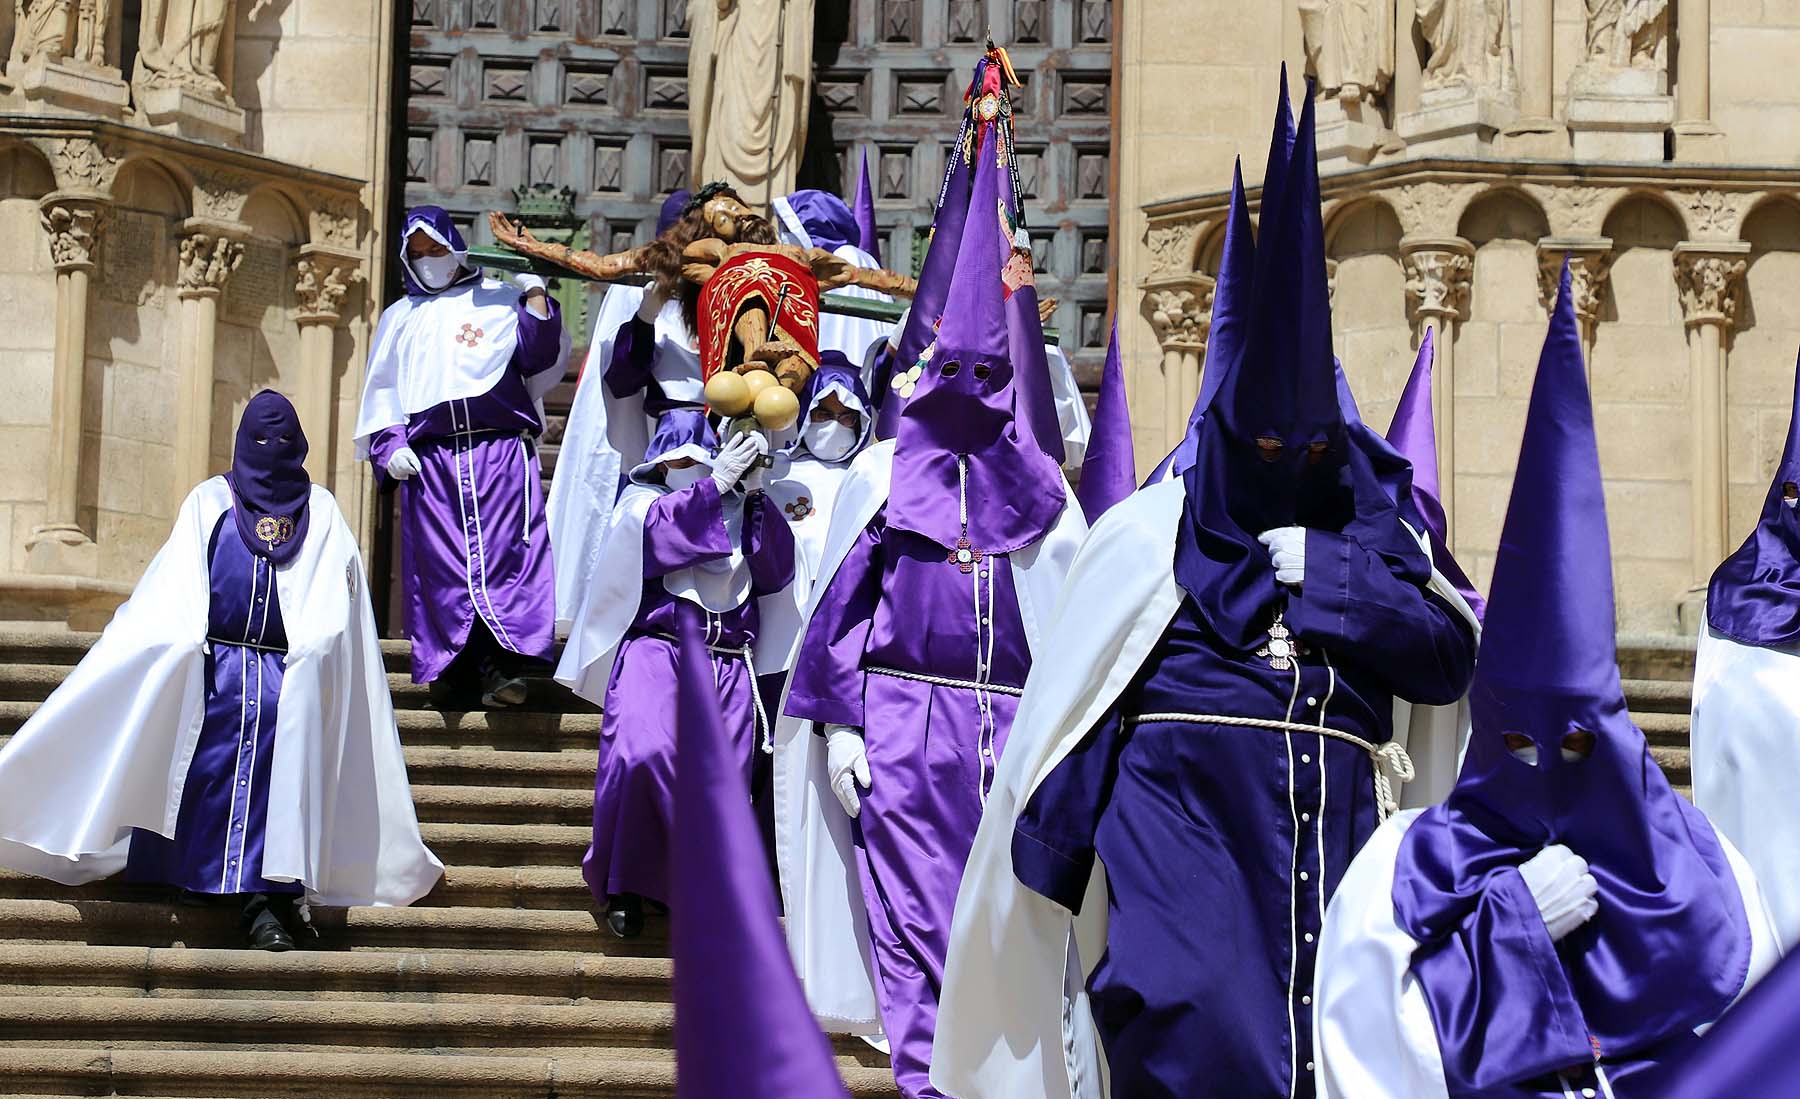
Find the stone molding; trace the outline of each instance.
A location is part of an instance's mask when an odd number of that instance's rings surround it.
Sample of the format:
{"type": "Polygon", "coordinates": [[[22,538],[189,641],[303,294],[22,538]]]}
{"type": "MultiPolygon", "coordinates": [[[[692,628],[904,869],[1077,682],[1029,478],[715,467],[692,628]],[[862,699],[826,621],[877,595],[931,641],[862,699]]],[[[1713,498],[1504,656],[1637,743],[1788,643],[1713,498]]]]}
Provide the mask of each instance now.
{"type": "Polygon", "coordinates": [[[59,273],[74,270],[92,271],[98,263],[101,243],[109,208],[105,200],[85,195],[54,192],[40,202],[40,222],[48,235],[53,264],[59,273]]]}
{"type": "Polygon", "coordinates": [[[1684,242],[1676,246],[1674,257],[1674,272],[1681,299],[1685,323],[1690,328],[1710,324],[1720,326],[1727,334],[1734,329],[1744,276],[1748,266],[1749,244],[1744,242],[1705,244],[1684,242]]]}

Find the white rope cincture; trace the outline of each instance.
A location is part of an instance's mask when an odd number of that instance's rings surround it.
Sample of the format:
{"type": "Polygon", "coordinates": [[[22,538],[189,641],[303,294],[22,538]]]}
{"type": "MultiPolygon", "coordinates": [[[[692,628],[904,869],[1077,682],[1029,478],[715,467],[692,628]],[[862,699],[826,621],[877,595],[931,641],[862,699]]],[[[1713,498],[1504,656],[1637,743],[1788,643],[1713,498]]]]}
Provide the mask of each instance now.
{"type": "Polygon", "coordinates": [[[1213,724],[1328,736],[1360,748],[1371,757],[1379,819],[1384,821],[1400,809],[1393,795],[1392,782],[1406,783],[1417,777],[1414,765],[1403,746],[1393,740],[1378,746],[1353,734],[1321,725],[1306,725],[1287,721],[1226,715],[1205,715],[1174,713],[1140,714],[1128,720],[1131,725],[1163,723],[1213,724]]]}
{"type": "Polygon", "coordinates": [[[1021,697],[1024,689],[1003,684],[977,682],[883,667],[871,667],[864,670],[867,674],[876,675],[954,689],[1005,695],[1011,697],[1021,697]]]}
{"type": "Polygon", "coordinates": [[[745,663],[749,679],[749,687],[753,702],[755,720],[760,734],[760,747],[763,754],[774,755],[774,748],[769,721],[763,702],[753,657],[753,645],[747,644],[742,647],[742,657],[745,663]]]}

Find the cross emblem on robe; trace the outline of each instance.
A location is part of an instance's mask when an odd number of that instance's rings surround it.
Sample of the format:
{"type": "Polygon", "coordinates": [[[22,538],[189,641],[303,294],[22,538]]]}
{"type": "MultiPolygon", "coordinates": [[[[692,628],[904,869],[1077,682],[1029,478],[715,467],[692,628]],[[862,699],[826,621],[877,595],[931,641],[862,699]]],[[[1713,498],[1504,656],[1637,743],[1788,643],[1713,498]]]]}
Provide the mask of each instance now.
{"type": "Polygon", "coordinates": [[[956,548],[951,551],[947,560],[957,565],[962,574],[972,574],[976,566],[987,556],[983,551],[973,548],[966,535],[958,539],[956,548]]]}
{"type": "Polygon", "coordinates": [[[1268,660],[1271,669],[1277,671],[1288,671],[1293,669],[1295,658],[1304,654],[1304,648],[1294,639],[1278,613],[1270,628],[1268,644],[1256,651],[1255,655],[1268,660]]]}

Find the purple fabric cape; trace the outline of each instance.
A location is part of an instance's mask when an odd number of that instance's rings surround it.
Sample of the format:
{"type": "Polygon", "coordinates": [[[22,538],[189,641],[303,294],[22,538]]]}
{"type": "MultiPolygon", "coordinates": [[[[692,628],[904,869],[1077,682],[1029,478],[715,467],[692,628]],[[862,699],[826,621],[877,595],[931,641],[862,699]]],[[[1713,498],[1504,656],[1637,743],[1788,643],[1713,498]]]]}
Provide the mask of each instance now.
{"type": "Polygon", "coordinates": [[[1473,732],[1457,784],[1446,801],[1425,811],[1406,832],[1397,857],[1392,898],[1399,926],[1420,943],[1411,962],[1431,1010],[1452,1096],[1516,1083],[1689,1036],[1694,1027],[1716,1018],[1739,992],[1750,964],[1750,931],[1736,882],[1709,821],[1672,790],[1627,712],[1617,667],[1611,562],[1597,445],[1566,266],[1536,378],[1471,693],[1473,732]],[[1599,887],[1597,916],[1555,945],[1517,868],[1545,846],[1561,843],[1586,859],[1599,887]],[[1590,731],[1598,740],[1589,758],[1570,764],[1560,754],[1565,734],[1590,731]],[[1503,741],[1506,733],[1523,733],[1537,744],[1535,765],[1514,757],[1503,741]]]}
{"type": "Polygon", "coordinates": [[[1090,526],[1115,504],[1131,494],[1136,485],[1132,431],[1117,330],[1115,320],[1104,367],[1091,436],[1076,494],[1090,526]]]}
{"type": "Polygon", "coordinates": [[[862,152],[858,184],[854,201],[854,214],[858,232],[857,242],[860,248],[881,262],[880,235],[877,220],[866,148],[862,152]]]}
{"type": "Polygon", "coordinates": [[[480,279],[480,272],[468,263],[468,246],[449,215],[443,208],[433,205],[421,205],[408,210],[399,239],[400,268],[405,292],[410,296],[433,296],[465,283],[480,279]],[[447,286],[435,291],[427,288],[416,278],[408,250],[408,243],[414,232],[421,229],[427,230],[429,235],[447,247],[463,266],[463,272],[447,286]]]}
{"type": "Polygon", "coordinates": [[[701,639],[701,609],[681,599],[677,608],[676,750],[674,832],[672,848],[671,945],[674,962],[675,1037],[678,1099],[848,1099],[829,1043],[811,1016],[781,929],[761,835],[743,790],[742,762],[731,758],[709,654],[701,639]]]}
{"type": "Polygon", "coordinates": [[[847,244],[857,244],[860,238],[860,228],[856,217],[846,203],[836,195],[817,189],[802,189],[786,196],[787,202],[811,239],[812,245],[833,252],[847,244]]]}
{"type": "Polygon", "coordinates": [[[923,373],[900,412],[887,511],[888,526],[920,534],[950,551],[966,532],[959,513],[959,457],[967,462],[967,538],[983,553],[1009,552],[1038,541],[1049,531],[1067,501],[1060,465],[1044,453],[1022,425],[1021,396],[1015,389],[1017,341],[1009,341],[1000,266],[1012,249],[1000,226],[1000,168],[994,161],[998,127],[989,124],[978,131],[974,176],[949,295],[949,305],[923,373]]]}
{"type": "Polygon", "coordinates": [[[1800,955],[1790,954],[1742,997],[1727,1014],[1683,1055],[1646,1080],[1643,1093],[1673,1099],[1791,1099],[1800,1085],[1800,970],[1800,955]]]}
{"type": "Polygon", "coordinates": [[[1185,472],[1186,498],[1175,553],[1175,576],[1210,629],[1229,647],[1245,651],[1258,642],[1285,601],[1268,554],[1255,535],[1274,527],[1294,525],[1344,533],[1387,562],[1396,575],[1424,587],[1430,577],[1429,562],[1405,528],[1370,455],[1357,445],[1340,403],[1333,355],[1311,96],[1301,117],[1298,141],[1285,140],[1286,96],[1279,108],[1271,162],[1291,153],[1292,163],[1269,171],[1279,202],[1265,202],[1244,339],[1195,435],[1195,464],[1185,472]],[[1258,452],[1257,439],[1280,440],[1280,457],[1268,462],[1258,452]],[[1317,442],[1326,448],[1316,459],[1308,451],[1317,442]]]}
{"type": "Polygon", "coordinates": [[[1800,367],[1797,367],[1795,400],[1784,451],[1767,494],[1757,526],[1745,543],[1716,569],[1709,586],[1707,610],[1709,624],[1715,631],[1743,644],[1767,647],[1786,647],[1800,640],[1800,513],[1783,502],[1783,486],[1789,482],[1800,483],[1800,367]]]}
{"type": "Polygon", "coordinates": [[[675,224],[683,215],[692,196],[692,192],[686,188],[673,191],[660,206],[655,235],[660,236],[675,224]]]}
{"type": "MultiPolygon", "coordinates": [[[[919,363],[944,318],[961,251],[975,173],[964,153],[979,136],[982,151],[992,160],[994,140],[1006,150],[1006,168],[1010,186],[1004,189],[1006,208],[1017,226],[1023,228],[1023,205],[1012,148],[1011,107],[1005,105],[996,120],[977,123],[972,107],[984,94],[995,94],[1006,104],[1003,68],[991,55],[977,62],[959,135],[953,144],[916,293],[895,349],[882,358],[871,386],[878,408],[877,438],[897,438],[901,413],[900,402],[889,399],[891,377],[919,363]]],[[[1066,457],[1051,384],[1035,286],[1024,285],[1005,300],[1004,315],[1017,392],[1021,432],[1061,466],[1066,457]]]]}
{"type": "Polygon", "coordinates": [[[236,528],[245,545],[254,553],[282,566],[297,554],[309,526],[310,480],[303,466],[309,447],[296,411],[287,397],[267,388],[254,395],[247,404],[237,427],[232,466],[226,477],[236,503],[233,509],[236,528]],[[278,526],[289,523],[285,538],[274,544],[258,536],[257,527],[265,519],[278,526]]]}
{"type": "Polygon", "coordinates": [[[1469,604],[1478,620],[1485,616],[1485,601],[1448,549],[1447,521],[1441,502],[1433,404],[1434,328],[1427,328],[1414,365],[1396,408],[1385,439],[1411,464],[1411,498],[1432,547],[1434,564],[1469,604]]]}

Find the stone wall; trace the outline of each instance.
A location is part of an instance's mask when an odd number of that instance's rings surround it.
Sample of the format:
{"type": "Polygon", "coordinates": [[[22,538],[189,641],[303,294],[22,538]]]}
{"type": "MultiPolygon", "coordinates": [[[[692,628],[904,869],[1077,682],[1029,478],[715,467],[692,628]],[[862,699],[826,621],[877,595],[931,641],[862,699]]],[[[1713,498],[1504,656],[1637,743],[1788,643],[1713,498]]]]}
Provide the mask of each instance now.
{"type": "Polygon", "coordinates": [[[351,522],[366,533],[373,510],[368,476],[353,460],[350,435],[378,299],[363,286],[380,275],[386,239],[374,211],[385,210],[391,10],[353,0],[230,2],[228,24],[214,44],[156,53],[157,27],[114,25],[102,43],[12,42],[10,25],[0,31],[12,51],[0,83],[0,341],[14,396],[0,407],[0,620],[93,622],[126,591],[165,537],[178,504],[195,482],[228,466],[237,414],[255,389],[274,387],[296,401],[311,442],[313,478],[335,490],[351,522]]]}
{"type": "MultiPolygon", "coordinates": [[[[1689,0],[1669,5],[1670,26],[1617,48],[1641,51],[1617,68],[1589,56],[1586,6],[1579,0],[1461,0],[1507,11],[1506,76],[1485,89],[1419,87],[1418,65],[1430,66],[1430,51],[1399,52],[1391,85],[1364,103],[1320,102],[1336,343],[1368,421],[1385,428],[1424,327],[1438,328],[1440,460],[1457,555],[1482,586],[1490,574],[1547,311],[1548,279],[1564,254],[1573,256],[1608,493],[1622,630],[1675,633],[1691,630],[1698,588],[1752,525],[1786,434],[1800,321],[1791,290],[1799,273],[1800,94],[1775,76],[1800,49],[1800,9],[1774,1],[1689,0]],[[1421,121],[1446,96],[1468,100],[1464,115],[1429,132],[1421,121]]],[[[1241,152],[1254,206],[1279,65],[1286,60],[1298,96],[1310,45],[1293,6],[1207,3],[1132,5],[1121,21],[1121,194],[1120,314],[1140,463],[1146,467],[1167,451],[1186,416],[1202,365],[1219,224],[1233,156],[1241,152]]]]}

